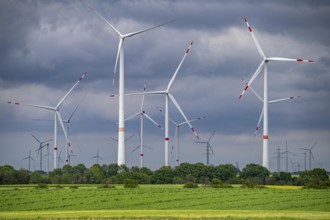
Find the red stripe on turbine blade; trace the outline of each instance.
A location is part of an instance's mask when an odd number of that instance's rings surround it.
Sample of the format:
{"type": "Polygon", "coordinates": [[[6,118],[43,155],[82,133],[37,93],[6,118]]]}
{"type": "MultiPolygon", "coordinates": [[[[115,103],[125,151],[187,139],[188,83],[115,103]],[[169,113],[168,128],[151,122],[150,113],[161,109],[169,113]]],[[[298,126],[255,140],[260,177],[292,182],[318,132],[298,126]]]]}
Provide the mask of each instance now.
{"type": "Polygon", "coordinates": [[[195,132],[195,130],[196,129],[192,128],[192,131],[195,132]]]}
{"type": "Polygon", "coordinates": [[[252,31],[252,29],[249,25],[248,28],[251,33],[252,31]]]}
{"type": "Polygon", "coordinates": [[[297,59],[297,62],[303,62],[303,59],[297,59]]]}
{"type": "Polygon", "coordinates": [[[294,99],[294,97],[290,97],[290,99],[294,99]]]}
{"type": "Polygon", "coordinates": [[[18,104],[21,104],[17,102],[13,104],[20,105],[18,104]]]}
{"type": "Polygon", "coordinates": [[[169,141],[169,140],[168,136],[166,139],[165,137],[165,141],[169,141]]]}
{"type": "Polygon", "coordinates": [[[242,93],[239,97],[240,100],[242,96],[242,93]]]}
{"type": "Polygon", "coordinates": [[[247,20],[244,16],[244,21],[247,22],[247,20]]]}
{"type": "Polygon", "coordinates": [[[86,76],[87,72],[86,72],[79,78],[79,82],[80,81],[86,76]]]}
{"type": "Polygon", "coordinates": [[[140,154],[141,157],[145,156],[143,155],[145,154],[140,154]]]}
{"type": "Polygon", "coordinates": [[[57,147],[53,147],[55,148],[53,149],[57,151],[59,149],[57,147]]]}
{"type": "Polygon", "coordinates": [[[308,62],[316,62],[313,60],[308,60],[308,62]]]}
{"type": "Polygon", "coordinates": [[[260,130],[259,129],[259,127],[256,127],[256,131],[260,130]]]}
{"type": "Polygon", "coordinates": [[[264,140],[268,140],[269,136],[268,138],[268,135],[264,135],[263,138],[264,140]]]}
{"type": "Polygon", "coordinates": [[[249,87],[248,83],[244,89],[245,92],[249,87]]]}

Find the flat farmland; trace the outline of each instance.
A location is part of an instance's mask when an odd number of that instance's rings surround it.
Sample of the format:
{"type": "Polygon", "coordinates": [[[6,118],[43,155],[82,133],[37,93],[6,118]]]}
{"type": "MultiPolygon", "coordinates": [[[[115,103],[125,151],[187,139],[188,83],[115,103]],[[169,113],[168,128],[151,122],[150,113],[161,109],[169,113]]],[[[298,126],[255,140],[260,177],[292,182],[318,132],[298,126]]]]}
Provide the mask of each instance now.
{"type": "Polygon", "coordinates": [[[172,219],[179,218],[216,218],[221,217],[225,219],[314,219],[330,219],[330,190],[307,190],[296,188],[283,188],[247,189],[240,188],[220,189],[207,188],[185,189],[180,185],[146,185],[136,189],[125,189],[121,186],[108,189],[100,189],[95,186],[81,186],[76,189],[66,187],[59,189],[52,187],[45,189],[36,189],[26,186],[0,187],[0,218],[14,219],[21,218],[26,219],[43,218],[73,218],[78,219],[95,218],[151,218],[168,218],[172,219]]]}

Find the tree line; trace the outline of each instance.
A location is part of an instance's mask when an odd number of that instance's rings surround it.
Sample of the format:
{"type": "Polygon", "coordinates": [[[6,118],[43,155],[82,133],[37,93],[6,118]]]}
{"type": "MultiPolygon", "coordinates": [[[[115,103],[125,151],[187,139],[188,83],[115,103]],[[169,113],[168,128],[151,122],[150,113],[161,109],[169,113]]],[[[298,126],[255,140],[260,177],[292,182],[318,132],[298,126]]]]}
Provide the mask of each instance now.
{"type": "Polygon", "coordinates": [[[216,165],[206,165],[202,163],[191,164],[187,163],[183,163],[176,167],[164,166],[154,171],[146,167],[140,168],[134,166],[130,168],[124,165],[118,166],[117,164],[103,165],[95,164],[88,168],[83,164],[79,164],[75,166],[65,165],[59,169],[54,169],[52,172],[48,173],[38,171],[30,172],[24,169],[16,170],[10,165],[0,166],[0,184],[36,184],[40,183],[53,184],[122,184],[127,179],[131,179],[140,184],[182,184],[190,182],[193,183],[206,184],[211,183],[214,179],[219,180],[224,183],[235,184],[240,184],[249,181],[254,183],[263,185],[267,184],[272,185],[302,185],[306,186],[315,185],[319,188],[330,188],[330,184],[329,177],[326,170],[318,168],[300,173],[299,176],[293,176],[289,173],[283,172],[271,174],[266,168],[257,164],[249,164],[244,168],[241,171],[231,164],[216,165]]]}

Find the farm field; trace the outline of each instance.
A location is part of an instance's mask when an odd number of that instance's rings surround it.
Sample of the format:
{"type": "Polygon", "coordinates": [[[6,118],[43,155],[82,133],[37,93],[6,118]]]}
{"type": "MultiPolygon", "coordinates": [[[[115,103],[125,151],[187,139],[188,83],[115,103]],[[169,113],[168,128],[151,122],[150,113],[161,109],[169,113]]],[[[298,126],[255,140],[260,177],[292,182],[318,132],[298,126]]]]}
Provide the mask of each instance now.
{"type": "Polygon", "coordinates": [[[21,186],[0,186],[0,218],[4,219],[67,218],[83,219],[90,218],[147,218],[151,219],[158,218],[184,218],[188,219],[195,218],[216,218],[221,217],[225,219],[320,219],[330,219],[330,190],[307,190],[289,187],[258,189],[245,189],[241,188],[221,189],[205,188],[185,189],[180,185],[143,185],[136,189],[125,189],[121,186],[108,189],[99,189],[96,185],[80,186],[76,189],[66,187],[59,189],[51,186],[47,189],[35,189],[29,185],[21,186]]]}

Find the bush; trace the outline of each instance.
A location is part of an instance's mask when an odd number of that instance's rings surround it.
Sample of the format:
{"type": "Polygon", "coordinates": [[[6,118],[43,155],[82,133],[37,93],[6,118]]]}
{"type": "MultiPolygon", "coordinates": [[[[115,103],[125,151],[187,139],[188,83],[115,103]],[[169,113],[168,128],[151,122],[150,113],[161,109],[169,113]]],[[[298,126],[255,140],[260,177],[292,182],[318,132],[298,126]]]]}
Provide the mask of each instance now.
{"type": "Polygon", "coordinates": [[[106,184],[101,184],[97,187],[100,189],[114,188],[116,187],[114,185],[106,184]]]}
{"type": "Polygon", "coordinates": [[[138,188],[139,186],[137,181],[132,179],[127,179],[129,178],[125,179],[124,180],[124,188],[138,188]]]}
{"type": "Polygon", "coordinates": [[[40,183],[34,188],[37,189],[48,189],[48,185],[44,183],[40,183]]]}
{"type": "Polygon", "coordinates": [[[214,178],[216,179],[212,179],[210,186],[210,187],[215,188],[231,188],[233,187],[229,184],[224,184],[221,180],[214,178]]]}
{"type": "Polygon", "coordinates": [[[54,186],[56,189],[62,189],[64,187],[62,185],[58,184],[54,186]]]}
{"type": "Polygon", "coordinates": [[[184,188],[198,188],[199,187],[197,183],[189,182],[187,183],[185,183],[183,187],[184,188]]]}
{"type": "Polygon", "coordinates": [[[74,185],[69,186],[70,189],[78,189],[78,186],[74,185]]]}
{"type": "Polygon", "coordinates": [[[302,188],[306,189],[329,189],[330,187],[330,180],[314,180],[316,181],[311,181],[302,188]]]}
{"type": "Polygon", "coordinates": [[[265,186],[263,185],[258,184],[250,180],[247,180],[242,183],[241,188],[265,188],[265,186]]]}

